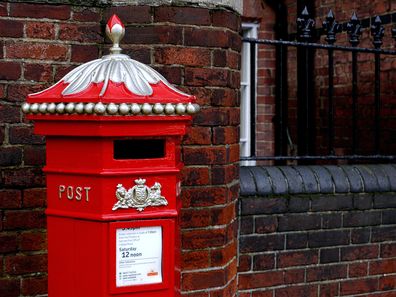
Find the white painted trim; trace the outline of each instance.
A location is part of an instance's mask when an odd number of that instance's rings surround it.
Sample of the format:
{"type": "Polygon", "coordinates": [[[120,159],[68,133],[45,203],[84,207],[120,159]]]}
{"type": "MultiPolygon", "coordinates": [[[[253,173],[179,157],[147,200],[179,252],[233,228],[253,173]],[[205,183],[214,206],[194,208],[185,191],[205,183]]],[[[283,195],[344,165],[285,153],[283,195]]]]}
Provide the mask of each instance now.
{"type": "MultiPolygon", "coordinates": [[[[252,116],[251,113],[251,102],[250,93],[252,87],[256,88],[256,86],[250,86],[250,45],[246,43],[242,43],[241,60],[241,108],[240,137],[240,153],[241,157],[250,157],[251,146],[256,144],[251,144],[251,125],[250,125],[252,116]]],[[[259,24],[255,23],[242,23],[243,38],[258,38],[258,32],[259,24]]],[[[249,162],[241,162],[241,165],[254,165],[255,162],[247,161],[249,162]]],[[[257,57],[255,58],[256,64],[256,81],[257,79],[257,57]]]]}

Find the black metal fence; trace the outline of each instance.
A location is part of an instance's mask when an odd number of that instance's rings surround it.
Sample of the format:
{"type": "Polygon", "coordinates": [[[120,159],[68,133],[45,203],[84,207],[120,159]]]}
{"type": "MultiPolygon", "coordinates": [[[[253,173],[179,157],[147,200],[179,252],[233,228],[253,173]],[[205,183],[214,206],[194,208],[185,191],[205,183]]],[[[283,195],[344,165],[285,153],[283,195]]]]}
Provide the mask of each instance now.
{"type": "MultiPolygon", "coordinates": [[[[339,159],[354,160],[396,160],[396,154],[389,145],[393,140],[389,138],[389,131],[384,135],[384,118],[396,116],[393,112],[382,113],[383,104],[381,96],[381,74],[382,60],[391,58],[392,67],[396,68],[396,50],[391,46],[386,49],[382,48],[384,36],[389,36],[396,40],[396,27],[386,32],[380,16],[360,21],[354,12],[349,22],[342,24],[338,24],[331,10],[328,14],[320,29],[315,29],[315,22],[305,8],[297,21],[297,28],[296,41],[283,40],[253,39],[242,40],[250,44],[251,70],[252,85],[256,84],[255,78],[256,52],[260,46],[274,46],[276,51],[276,70],[275,115],[273,123],[275,132],[275,150],[273,155],[258,155],[255,144],[256,123],[255,108],[253,112],[251,127],[252,148],[250,157],[241,158],[241,160],[304,160],[335,160],[339,159]],[[350,123],[341,128],[334,126],[338,116],[335,111],[334,92],[336,76],[334,66],[334,60],[337,54],[348,54],[350,85],[350,123]],[[358,111],[361,106],[359,94],[359,66],[358,59],[359,55],[370,55],[374,65],[373,73],[372,106],[373,111],[368,113],[373,119],[368,121],[370,132],[359,131],[359,127],[365,120],[366,115],[358,111]],[[327,123],[323,124],[323,119],[318,119],[317,92],[315,88],[315,55],[320,51],[324,51],[327,57],[327,73],[322,75],[327,79],[325,118],[327,123]],[[293,123],[289,117],[289,102],[288,85],[292,79],[288,75],[287,66],[289,62],[287,53],[292,48],[297,50],[297,76],[294,80],[297,87],[297,107],[296,118],[293,123]],[[365,30],[370,30],[372,48],[359,47],[362,34],[365,30]],[[297,150],[293,153],[290,149],[290,132],[294,125],[297,150]],[[336,151],[337,144],[336,140],[342,137],[347,140],[346,148],[341,154],[336,151]],[[336,45],[337,35],[343,32],[347,37],[349,45],[336,45]],[[315,42],[323,34],[327,43],[319,43],[315,42]],[[348,137],[339,136],[337,131],[348,131],[348,137]],[[318,125],[318,121],[322,121],[322,126],[318,125]],[[363,138],[358,136],[363,133],[363,138]],[[366,138],[369,134],[371,139],[366,138]]],[[[394,81],[394,92],[387,99],[387,103],[395,105],[396,112],[396,81],[394,81]]],[[[251,99],[251,106],[256,106],[255,97],[255,88],[252,88],[251,99]]],[[[388,25],[393,17],[396,23],[396,14],[386,16],[388,25]]],[[[396,72],[395,68],[390,70],[396,72]]]]}

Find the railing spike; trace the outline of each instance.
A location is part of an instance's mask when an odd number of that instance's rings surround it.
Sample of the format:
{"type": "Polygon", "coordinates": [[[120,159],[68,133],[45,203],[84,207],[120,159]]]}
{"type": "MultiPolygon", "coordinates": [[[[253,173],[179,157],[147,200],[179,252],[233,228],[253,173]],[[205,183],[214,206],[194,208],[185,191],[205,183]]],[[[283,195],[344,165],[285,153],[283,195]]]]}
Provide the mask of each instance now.
{"type": "Polygon", "coordinates": [[[375,47],[376,48],[380,48],[383,43],[382,40],[384,36],[385,30],[384,26],[382,24],[381,18],[378,16],[377,15],[371,27],[371,34],[373,37],[373,44],[375,47]]]}
{"type": "Polygon", "coordinates": [[[360,37],[362,33],[362,27],[357,17],[356,12],[353,12],[353,13],[350,20],[347,24],[347,30],[349,37],[349,41],[353,47],[358,45],[360,41],[360,37]]]}
{"type": "Polygon", "coordinates": [[[309,14],[307,6],[305,6],[301,14],[303,16],[309,16],[309,14]]]}
{"type": "Polygon", "coordinates": [[[342,31],[342,25],[337,23],[336,21],[333,13],[331,9],[330,10],[325,20],[323,23],[323,27],[324,31],[327,35],[326,40],[329,44],[334,44],[336,40],[336,34],[342,31]]]}
{"type": "Polygon", "coordinates": [[[311,18],[308,11],[307,6],[305,6],[302,12],[300,17],[297,18],[297,35],[300,39],[305,41],[309,41],[313,36],[312,32],[315,27],[315,20],[311,18]]]}

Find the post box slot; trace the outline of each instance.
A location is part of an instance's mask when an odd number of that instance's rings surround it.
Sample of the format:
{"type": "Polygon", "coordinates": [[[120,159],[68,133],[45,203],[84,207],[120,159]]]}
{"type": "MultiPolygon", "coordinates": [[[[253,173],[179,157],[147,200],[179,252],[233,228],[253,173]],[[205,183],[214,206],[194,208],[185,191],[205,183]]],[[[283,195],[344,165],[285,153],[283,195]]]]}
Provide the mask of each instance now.
{"type": "Polygon", "coordinates": [[[122,140],[114,140],[114,159],[118,160],[129,159],[144,159],[161,158],[165,157],[165,139],[124,139],[122,140]]]}

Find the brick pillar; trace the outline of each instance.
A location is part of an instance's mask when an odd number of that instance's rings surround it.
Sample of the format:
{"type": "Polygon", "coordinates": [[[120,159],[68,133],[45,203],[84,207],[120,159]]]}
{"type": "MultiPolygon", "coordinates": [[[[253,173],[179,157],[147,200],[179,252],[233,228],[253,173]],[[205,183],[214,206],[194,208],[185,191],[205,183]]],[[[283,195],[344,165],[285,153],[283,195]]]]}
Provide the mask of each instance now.
{"type": "MultiPolygon", "coordinates": [[[[109,1],[81,1],[90,6],[71,5],[80,1],[62,0],[54,0],[52,5],[39,1],[26,0],[15,2],[0,2],[0,280],[0,297],[33,296],[46,293],[46,244],[44,207],[45,203],[45,180],[41,170],[45,162],[45,139],[33,135],[31,125],[23,117],[20,107],[27,94],[41,90],[53,84],[77,65],[99,57],[108,52],[108,45],[104,44],[104,22],[111,13],[116,12],[127,26],[127,34],[123,41],[124,52],[137,60],[155,67],[171,82],[187,92],[196,95],[203,111],[194,118],[194,124],[184,141],[183,158],[186,166],[183,172],[182,211],[182,295],[193,297],[209,297],[234,296],[236,292],[236,203],[239,187],[238,177],[239,141],[239,72],[240,56],[239,15],[231,9],[206,5],[211,8],[184,6],[125,6],[109,7],[109,1]]],[[[118,6],[127,1],[112,1],[118,6]]]]}
{"type": "Polygon", "coordinates": [[[123,42],[124,51],[136,59],[151,65],[161,72],[169,81],[188,93],[196,95],[202,108],[201,112],[194,117],[194,123],[185,138],[182,152],[184,162],[182,200],[182,273],[181,288],[183,296],[197,297],[234,296],[236,292],[237,242],[236,204],[239,188],[238,173],[239,147],[239,91],[240,37],[238,33],[240,25],[239,15],[229,10],[170,6],[155,7],[143,6],[122,6],[108,9],[105,14],[105,19],[113,13],[117,13],[126,25],[126,35],[123,42]]]}

